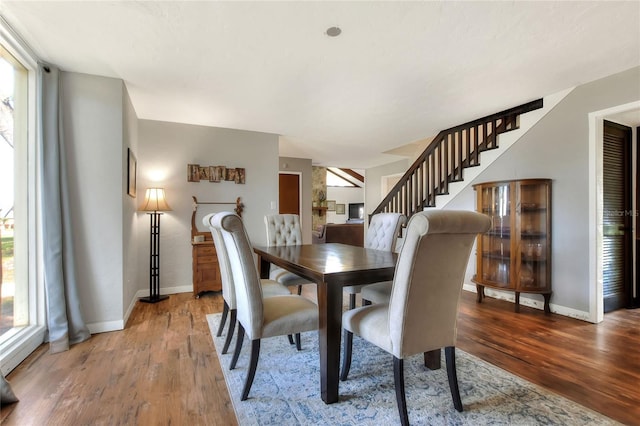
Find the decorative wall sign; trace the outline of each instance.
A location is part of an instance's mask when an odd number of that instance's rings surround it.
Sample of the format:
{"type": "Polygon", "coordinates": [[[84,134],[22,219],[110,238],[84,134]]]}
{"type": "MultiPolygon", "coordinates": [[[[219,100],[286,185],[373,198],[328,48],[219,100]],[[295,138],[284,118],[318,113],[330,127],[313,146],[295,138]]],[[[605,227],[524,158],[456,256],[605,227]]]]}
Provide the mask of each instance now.
{"type": "Polygon", "coordinates": [[[232,181],[238,184],[245,184],[245,168],[231,168],[224,166],[201,166],[198,164],[188,164],[187,169],[187,182],[194,182],[207,181],[217,183],[223,181],[232,181]]]}
{"type": "Polygon", "coordinates": [[[198,164],[189,164],[188,167],[188,182],[198,182],[200,181],[199,172],[199,168],[200,168],[198,164]]]}

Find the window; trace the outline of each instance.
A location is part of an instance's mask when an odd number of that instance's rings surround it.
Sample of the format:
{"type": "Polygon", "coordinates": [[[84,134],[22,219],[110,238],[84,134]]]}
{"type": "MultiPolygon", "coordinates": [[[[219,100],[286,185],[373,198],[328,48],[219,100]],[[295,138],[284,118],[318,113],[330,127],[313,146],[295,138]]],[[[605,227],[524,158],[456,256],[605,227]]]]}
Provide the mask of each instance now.
{"type": "Polygon", "coordinates": [[[359,170],[348,169],[332,167],[327,167],[326,172],[326,185],[330,187],[348,187],[361,188],[364,183],[363,171],[359,170]]]}
{"type": "MultiPolygon", "coordinates": [[[[0,235],[1,245],[0,258],[2,265],[0,273],[0,298],[1,302],[0,317],[0,341],[15,328],[25,327],[28,323],[28,287],[19,285],[16,292],[16,282],[21,283],[24,279],[21,268],[16,271],[16,264],[20,265],[22,254],[21,246],[16,247],[16,213],[15,209],[16,169],[16,163],[20,161],[16,156],[20,151],[16,149],[16,138],[14,138],[16,84],[25,70],[4,48],[0,55],[0,180],[2,187],[0,194],[0,235]]],[[[22,225],[20,220],[17,225],[22,225]]]]}
{"type": "Polygon", "coordinates": [[[5,375],[11,370],[44,340],[44,314],[42,310],[42,289],[36,286],[36,268],[37,242],[35,231],[36,182],[35,177],[35,61],[16,42],[10,30],[0,20],[0,233],[1,247],[0,304],[0,368],[5,375]]]}

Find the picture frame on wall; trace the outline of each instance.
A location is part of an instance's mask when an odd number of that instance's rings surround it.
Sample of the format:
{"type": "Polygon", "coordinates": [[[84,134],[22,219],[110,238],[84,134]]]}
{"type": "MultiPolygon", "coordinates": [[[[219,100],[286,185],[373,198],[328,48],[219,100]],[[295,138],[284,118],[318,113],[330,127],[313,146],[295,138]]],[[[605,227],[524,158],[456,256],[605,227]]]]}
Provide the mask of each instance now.
{"type": "Polygon", "coordinates": [[[334,200],[328,200],[326,201],[327,205],[327,210],[330,211],[335,211],[336,209],[336,201],[334,200]]]}
{"type": "Polygon", "coordinates": [[[135,156],[130,148],[128,148],[128,155],[127,178],[127,194],[135,199],[136,195],[137,187],[136,188],[137,161],[135,156]]]}
{"type": "Polygon", "coordinates": [[[345,214],[345,204],[336,204],[335,207],[336,214],[343,215],[345,214]]]}

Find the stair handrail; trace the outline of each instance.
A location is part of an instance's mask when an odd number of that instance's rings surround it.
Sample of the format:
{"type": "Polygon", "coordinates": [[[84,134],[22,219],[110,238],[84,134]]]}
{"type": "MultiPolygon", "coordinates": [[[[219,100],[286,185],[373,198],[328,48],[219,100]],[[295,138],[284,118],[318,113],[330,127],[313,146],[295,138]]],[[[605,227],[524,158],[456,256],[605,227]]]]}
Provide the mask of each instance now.
{"type": "MultiPolygon", "coordinates": [[[[501,119],[504,128],[498,134],[508,130],[512,130],[518,127],[517,120],[520,115],[543,107],[543,99],[538,99],[524,104],[459,125],[440,131],[389,192],[386,196],[372,212],[369,216],[385,211],[389,212],[392,210],[385,210],[391,203],[396,196],[407,186],[408,182],[417,170],[434,153],[446,136],[460,131],[467,130],[483,125],[496,122],[501,119]],[[504,118],[511,117],[512,128],[506,129],[504,118]]],[[[411,211],[402,211],[408,218],[416,212],[418,207],[424,208],[426,199],[420,199],[420,206],[415,205],[411,207],[411,211]]],[[[476,151],[467,154],[475,156],[477,161],[478,152],[489,148],[482,149],[479,144],[476,151]]],[[[447,172],[447,185],[450,181],[450,176],[447,172]]],[[[488,140],[483,140],[482,144],[486,144],[488,140]]],[[[499,130],[494,127],[493,131],[499,130]]],[[[493,137],[498,136],[495,133],[493,137]]],[[[466,167],[470,167],[469,163],[466,167]]]]}

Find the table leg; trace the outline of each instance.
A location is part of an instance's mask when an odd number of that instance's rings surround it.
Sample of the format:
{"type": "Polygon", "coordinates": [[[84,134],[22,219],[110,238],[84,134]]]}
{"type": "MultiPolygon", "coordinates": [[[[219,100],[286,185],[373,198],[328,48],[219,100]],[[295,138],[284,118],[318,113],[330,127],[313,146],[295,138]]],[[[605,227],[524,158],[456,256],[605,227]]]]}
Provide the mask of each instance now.
{"type": "Polygon", "coordinates": [[[432,351],[426,352],[425,351],[423,355],[425,368],[426,367],[431,370],[436,370],[441,368],[441,349],[437,349],[432,351]]]}
{"type": "Polygon", "coordinates": [[[321,396],[323,401],[327,404],[338,402],[340,347],[341,342],[342,300],[343,294],[341,285],[329,285],[323,282],[317,284],[317,294],[319,314],[319,341],[321,396]]]}
{"type": "Polygon", "coordinates": [[[267,261],[262,258],[262,256],[258,255],[258,261],[260,278],[263,279],[267,279],[269,278],[270,266],[270,262],[267,261]]]}

